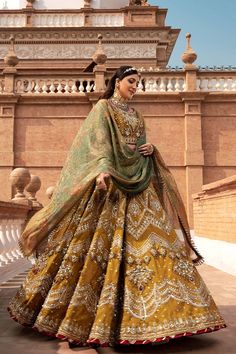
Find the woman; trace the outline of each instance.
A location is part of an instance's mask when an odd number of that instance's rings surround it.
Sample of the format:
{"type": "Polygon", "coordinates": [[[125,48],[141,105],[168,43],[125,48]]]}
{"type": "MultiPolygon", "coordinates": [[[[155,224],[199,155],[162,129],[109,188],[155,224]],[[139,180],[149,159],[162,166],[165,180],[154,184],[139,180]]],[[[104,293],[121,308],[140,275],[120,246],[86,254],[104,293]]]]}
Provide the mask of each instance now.
{"type": "Polygon", "coordinates": [[[20,242],[23,251],[26,256],[37,253],[36,263],[30,271],[23,285],[9,305],[9,310],[13,318],[22,324],[34,327],[38,330],[79,345],[94,343],[101,345],[126,344],[143,344],[162,341],[177,337],[213,331],[225,327],[224,323],[203,281],[194,266],[202,262],[202,258],[193,245],[190,235],[184,207],[173,178],[156,148],[151,144],[146,142],[144,120],[138,112],[129,106],[128,102],[136,92],[139,80],[138,72],[135,68],[128,66],[121,66],[110,80],[107,90],[88,116],[73,143],[52,200],[49,204],[33,217],[22,234],[20,242]],[[183,238],[179,239],[173,226],[183,230],[183,238]]]}

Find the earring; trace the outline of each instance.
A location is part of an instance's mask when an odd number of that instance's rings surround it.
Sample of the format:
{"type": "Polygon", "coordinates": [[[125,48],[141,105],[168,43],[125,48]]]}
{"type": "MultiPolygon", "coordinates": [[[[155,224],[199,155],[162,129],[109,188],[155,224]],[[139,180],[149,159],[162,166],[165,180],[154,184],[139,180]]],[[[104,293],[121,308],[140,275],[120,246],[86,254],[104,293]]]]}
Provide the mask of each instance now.
{"type": "Polygon", "coordinates": [[[121,95],[119,91],[119,82],[117,78],[116,80],[115,87],[114,91],[113,96],[117,101],[124,101],[124,99],[121,95]]]}
{"type": "Polygon", "coordinates": [[[119,99],[120,96],[118,86],[119,88],[118,80],[116,79],[115,87],[113,96],[117,99],[119,99]]]}

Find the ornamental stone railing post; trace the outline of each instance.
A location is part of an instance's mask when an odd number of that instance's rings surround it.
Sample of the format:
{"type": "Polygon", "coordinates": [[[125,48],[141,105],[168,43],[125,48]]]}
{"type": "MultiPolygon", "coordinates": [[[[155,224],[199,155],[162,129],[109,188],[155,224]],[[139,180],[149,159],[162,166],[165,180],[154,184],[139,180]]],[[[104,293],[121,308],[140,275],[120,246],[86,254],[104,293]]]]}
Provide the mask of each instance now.
{"type": "Polygon", "coordinates": [[[31,201],[32,201],[33,207],[42,207],[42,204],[38,201],[36,197],[36,193],[40,190],[41,185],[41,181],[39,177],[31,174],[31,179],[29,184],[25,187],[25,192],[26,190],[29,194],[30,195],[28,199],[31,201]]]}
{"type": "Polygon", "coordinates": [[[25,26],[30,27],[32,27],[33,23],[33,17],[32,19],[33,15],[34,9],[33,5],[35,1],[36,0],[27,0],[26,8],[24,9],[25,15],[25,26]]]}
{"type": "Polygon", "coordinates": [[[29,170],[26,168],[16,168],[11,172],[10,176],[10,180],[12,184],[16,191],[14,198],[12,198],[12,202],[19,204],[25,205],[31,207],[33,205],[32,201],[28,199],[24,193],[24,190],[26,186],[30,183],[31,177],[29,170]]]}
{"type": "Polygon", "coordinates": [[[98,92],[104,91],[105,87],[105,80],[104,75],[105,77],[106,68],[105,64],[107,59],[107,57],[103,49],[102,42],[102,38],[103,38],[101,34],[99,34],[98,37],[99,41],[97,49],[92,58],[95,63],[97,64],[94,69],[95,77],[95,91],[98,92]]]}
{"type": "Polygon", "coordinates": [[[185,63],[184,70],[186,74],[185,87],[185,91],[196,91],[197,89],[197,67],[193,64],[196,59],[197,59],[197,55],[192,48],[190,44],[191,34],[187,32],[186,36],[187,42],[187,46],[186,50],[182,55],[182,61],[185,63]]]}
{"type": "Polygon", "coordinates": [[[4,92],[7,93],[14,93],[14,89],[15,83],[14,85],[15,80],[15,76],[18,70],[14,67],[18,64],[19,60],[14,50],[14,36],[10,36],[10,47],[5,57],[4,58],[4,62],[7,66],[4,68],[3,73],[5,77],[4,84],[4,92]]]}

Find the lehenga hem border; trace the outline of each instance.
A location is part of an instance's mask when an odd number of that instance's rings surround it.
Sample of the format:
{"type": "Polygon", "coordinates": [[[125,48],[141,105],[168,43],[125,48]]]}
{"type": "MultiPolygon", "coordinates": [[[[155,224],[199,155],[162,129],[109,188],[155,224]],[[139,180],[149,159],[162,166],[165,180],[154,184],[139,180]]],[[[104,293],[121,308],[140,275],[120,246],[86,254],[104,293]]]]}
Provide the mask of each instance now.
{"type": "Polygon", "coordinates": [[[82,342],[75,339],[73,339],[68,336],[58,333],[53,333],[49,331],[39,329],[37,326],[33,326],[27,323],[23,323],[15,316],[13,314],[10,308],[8,306],[8,310],[10,314],[11,318],[20,324],[26,327],[30,327],[34,330],[44,335],[57,338],[62,340],[66,340],[71,343],[75,344],[81,347],[84,347],[90,345],[92,346],[95,345],[103,347],[107,347],[115,345],[142,345],[163,342],[167,342],[171,339],[173,339],[195,335],[213,332],[227,327],[225,324],[212,326],[213,327],[207,327],[203,329],[198,330],[195,332],[186,332],[178,333],[174,335],[166,336],[157,338],[153,340],[135,340],[137,341],[121,340],[115,341],[115,343],[103,342],[97,338],[89,338],[86,342],[82,342]]]}
{"type": "MultiPolygon", "coordinates": [[[[213,327],[209,327],[202,329],[198,330],[195,332],[185,332],[174,335],[161,337],[157,338],[153,340],[138,340],[130,342],[129,340],[120,340],[115,342],[116,345],[143,345],[156,343],[163,342],[167,342],[172,339],[176,339],[182,337],[195,335],[213,332],[227,327],[226,325],[217,325],[213,327]]],[[[111,343],[103,343],[98,339],[89,339],[86,344],[95,344],[106,347],[111,345],[109,344],[111,343]]]]}

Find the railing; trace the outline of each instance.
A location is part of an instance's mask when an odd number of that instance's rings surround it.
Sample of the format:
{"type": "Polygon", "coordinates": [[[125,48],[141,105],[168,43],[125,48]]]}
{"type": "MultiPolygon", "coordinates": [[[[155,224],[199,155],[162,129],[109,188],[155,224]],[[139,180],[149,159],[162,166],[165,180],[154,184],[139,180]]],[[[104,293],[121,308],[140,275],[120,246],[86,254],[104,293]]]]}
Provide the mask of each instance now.
{"type": "Polygon", "coordinates": [[[95,91],[95,78],[88,78],[84,77],[77,79],[73,78],[29,78],[25,77],[16,80],[15,85],[15,92],[21,94],[59,94],[57,95],[64,94],[74,94],[78,93],[91,92],[95,91]]]}
{"type": "Polygon", "coordinates": [[[25,14],[1,14],[0,19],[0,27],[24,27],[26,21],[25,14]]]}
{"type": "Polygon", "coordinates": [[[28,207],[9,202],[0,202],[0,267],[10,263],[17,259],[22,258],[22,255],[19,249],[18,242],[19,236],[25,223],[29,209],[28,207]]]}
{"type": "MultiPolygon", "coordinates": [[[[98,78],[96,73],[89,73],[79,72],[75,75],[65,75],[61,74],[50,76],[44,74],[28,75],[22,76],[17,72],[15,76],[10,79],[15,81],[11,87],[14,87],[14,93],[23,95],[28,94],[40,95],[47,94],[55,95],[82,94],[89,92],[101,91],[104,88],[101,88],[101,71],[98,78]],[[98,81],[100,86],[98,88],[98,81]]],[[[139,70],[141,77],[138,87],[138,93],[161,93],[182,92],[188,90],[187,85],[187,75],[185,71],[181,70],[158,70],[152,68],[148,70],[142,68],[137,70],[139,70]]],[[[214,72],[196,71],[196,75],[194,83],[192,87],[196,86],[196,91],[207,92],[236,92],[236,71],[214,72]]],[[[0,94],[3,94],[9,86],[8,81],[8,77],[3,74],[0,77],[0,94]]],[[[106,86],[111,76],[110,72],[103,72],[104,81],[106,86]]]]}
{"type": "MultiPolygon", "coordinates": [[[[34,13],[30,13],[31,21],[31,25],[34,27],[81,27],[85,25],[85,16],[89,16],[89,21],[93,27],[113,27],[124,26],[124,13],[92,13],[86,14],[82,12],[65,12],[63,13],[59,12],[47,11],[47,13],[41,13],[36,10],[34,13]]],[[[0,27],[25,27],[27,24],[26,13],[0,13],[0,27]]]]}
{"type": "MultiPolygon", "coordinates": [[[[95,77],[88,78],[85,76],[81,78],[41,78],[43,77],[31,78],[25,77],[17,78],[15,82],[15,92],[19,94],[75,94],[88,92],[92,92],[96,91],[95,81],[95,77]]],[[[144,76],[140,81],[138,88],[138,92],[175,92],[184,91],[185,87],[185,80],[182,72],[182,78],[180,75],[180,72],[178,76],[171,75],[171,73],[167,76],[164,74],[161,75],[155,72],[155,73],[142,75],[144,76]]],[[[106,83],[109,79],[109,76],[106,77],[106,83]]]]}
{"type": "Polygon", "coordinates": [[[35,14],[32,18],[32,25],[36,27],[79,27],[84,26],[84,15],[79,13],[79,14],[54,13],[50,13],[48,14],[35,14]]]}
{"type": "Polygon", "coordinates": [[[92,26],[96,27],[103,26],[113,27],[116,26],[124,26],[124,14],[114,14],[110,13],[106,14],[100,14],[96,13],[98,14],[92,14],[91,16],[91,20],[92,26]]]}
{"type": "Polygon", "coordinates": [[[236,91],[236,75],[231,77],[225,76],[215,77],[211,75],[212,76],[206,76],[204,75],[197,79],[197,90],[200,91],[236,91]]]}
{"type": "Polygon", "coordinates": [[[185,80],[184,76],[167,76],[164,74],[161,76],[157,74],[150,74],[152,75],[145,74],[147,75],[143,75],[143,79],[140,80],[138,88],[138,92],[177,92],[184,91],[185,89],[185,80]]]}

